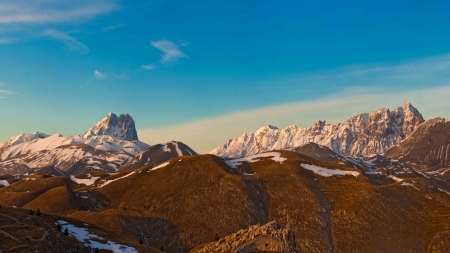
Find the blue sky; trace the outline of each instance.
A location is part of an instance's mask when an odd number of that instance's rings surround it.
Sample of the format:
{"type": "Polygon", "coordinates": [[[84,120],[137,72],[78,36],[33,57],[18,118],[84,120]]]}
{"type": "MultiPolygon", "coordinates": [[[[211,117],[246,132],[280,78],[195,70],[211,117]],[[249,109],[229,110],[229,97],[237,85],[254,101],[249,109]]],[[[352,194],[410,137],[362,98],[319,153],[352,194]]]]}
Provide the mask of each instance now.
{"type": "Polygon", "coordinates": [[[450,2],[445,0],[371,1],[223,1],[195,1],[59,0],[2,0],[0,6],[0,142],[15,134],[38,131],[49,133],[81,134],[109,112],[128,113],[134,117],[142,140],[152,144],[174,139],[184,141],[200,152],[206,152],[243,132],[256,131],[261,125],[271,124],[283,127],[290,125],[308,126],[322,118],[334,123],[358,113],[367,112],[383,107],[393,108],[408,100],[428,118],[436,116],[449,117],[450,55],[450,2]]]}

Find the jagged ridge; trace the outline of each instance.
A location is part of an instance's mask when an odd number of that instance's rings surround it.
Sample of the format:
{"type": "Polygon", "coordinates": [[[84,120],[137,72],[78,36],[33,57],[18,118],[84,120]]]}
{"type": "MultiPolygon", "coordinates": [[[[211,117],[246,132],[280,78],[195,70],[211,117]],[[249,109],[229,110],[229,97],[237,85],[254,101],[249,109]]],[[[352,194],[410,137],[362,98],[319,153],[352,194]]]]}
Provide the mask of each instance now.
{"type": "Polygon", "coordinates": [[[389,148],[397,144],[411,134],[424,120],[420,112],[409,103],[405,102],[402,106],[397,108],[391,112],[389,109],[380,109],[374,112],[361,114],[350,118],[344,123],[328,124],[324,121],[320,121],[312,127],[307,128],[292,126],[283,129],[279,129],[273,126],[267,126],[260,128],[256,133],[246,133],[240,137],[230,140],[222,146],[218,147],[209,153],[228,158],[235,158],[247,156],[271,150],[294,148],[313,142],[328,147],[338,154],[348,156],[356,156],[372,154],[382,154],[389,148]]]}

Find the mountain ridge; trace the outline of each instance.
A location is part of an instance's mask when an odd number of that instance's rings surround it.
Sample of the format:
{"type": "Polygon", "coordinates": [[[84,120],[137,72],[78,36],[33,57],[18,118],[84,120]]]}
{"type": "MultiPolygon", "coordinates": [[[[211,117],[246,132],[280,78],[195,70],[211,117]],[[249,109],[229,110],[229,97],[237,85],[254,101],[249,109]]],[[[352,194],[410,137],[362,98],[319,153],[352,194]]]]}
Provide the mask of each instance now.
{"type": "Polygon", "coordinates": [[[348,118],[345,123],[327,124],[326,121],[320,121],[308,128],[291,125],[284,129],[279,129],[276,127],[268,125],[259,129],[254,133],[246,133],[236,139],[231,139],[226,143],[210,151],[209,153],[227,158],[238,158],[272,150],[293,148],[301,146],[310,142],[316,143],[329,148],[340,155],[349,156],[356,156],[374,154],[382,154],[389,148],[403,140],[413,132],[424,120],[419,111],[408,102],[406,102],[400,107],[398,107],[391,111],[385,108],[379,109],[370,113],[364,113],[348,118]]]}

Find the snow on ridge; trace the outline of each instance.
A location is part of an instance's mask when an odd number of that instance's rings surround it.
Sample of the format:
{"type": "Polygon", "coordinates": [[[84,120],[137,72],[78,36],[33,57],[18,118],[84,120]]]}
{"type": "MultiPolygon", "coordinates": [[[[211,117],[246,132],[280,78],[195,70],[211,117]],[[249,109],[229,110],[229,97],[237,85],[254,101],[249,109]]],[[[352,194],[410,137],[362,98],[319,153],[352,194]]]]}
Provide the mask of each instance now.
{"type": "Polygon", "coordinates": [[[171,152],[171,149],[166,145],[168,144],[164,144],[163,147],[160,148],[165,152],[171,152]]]}
{"type": "Polygon", "coordinates": [[[104,151],[120,152],[122,150],[132,155],[136,155],[142,152],[145,148],[149,147],[149,145],[139,141],[131,141],[121,140],[108,136],[96,136],[89,139],[86,139],[78,135],[68,136],[64,137],[59,134],[54,134],[48,137],[40,139],[35,139],[31,141],[18,144],[7,148],[2,154],[2,158],[4,159],[22,154],[34,153],[46,150],[53,150],[61,146],[70,145],[85,144],[93,148],[104,151]]]}
{"type": "Polygon", "coordinates": [[[401,182],[404,180],[393,175],[389,175],[388,177],[396,181],[397,182],[401,182]]]}
{"type": "Polygon", "coordinates": [[[277,152],[266,152],[268,153],[263,153],[250,156],[242,158],[230,160],[226,160],[227,165],[231,167],[231,168],[235,168],[240,165],[244,162],[250,162],[248,163],[257,162],[261,160],[258,158],[266,157],[273,157],[270,159],[281,164],[286,160],[288,159],[286,158],[281,157],[281,153],[277,152]]]}
{"type": "Polygon", "coordinates": [[[94,177],[89,174],[86,175],[90,177],[87,179],[81,179],[74,177],[76,176],[71,175],[70,178],[73,181],[78,184],[86,184],[84,185],[89,186],[95,183],[96,180],[100,178],[101,177],[94,177]]]}
{"type": "Polygon", "coordinates": [[[181,151],[178,146],[178,143],[176,142],[172,142],[173,146],[174,145],[177,152],[178,156],[183,156],[182,152],[181,151]]]}
{"type": "Polygon", "coordinates": [[[69,235],[74,236],[78,241],[82,243],[86,246],[89,246],[94,249],[96,248],[101,249],[109,250],[115,253],[138,253],[138,251],[133,247],[120,244],[110,241],[103,243],[96,240],[103,240],[105,239],[93,233],[89,233],[86,228],[78,227],[63,220],[59,220],[56,224],[60,224],[62,226],[62,230],[68,229],[69,235]]]}
{"type": "Polygon", "coordinates": [[[103,184],[98,187],[101,188],[115,181],[120,180],[127,177],[131,176],[131,175],[136,173],[136,171],[134,171],[126,175],[119,178],[118,178],[104,182],[103,184]]]}
{"type": "Polygon", "coordinates": [[[169,163],[170,165],[170,161],[166,162],[165,162],[155,167],[148,171],[148,172],[156,170],[164,167],[168,165],[169,163]]]}
{"type": "Polygon", "coordinates": [[[356,171],[349,171],[337,169],[330,169],[314,165],[308,164],[301,164],[300,166],[305,169],[312,171],[316,174],[322,176],[326,177],[337,176],[341,176],[350,175],[356,177],[360,175],[360,173],[356,171]]]}
{"type": "Polygon", "coordinates": [[[0,185],[6,186],[4,187],[11,185],[5,180],[0,180],[0,185]]]}

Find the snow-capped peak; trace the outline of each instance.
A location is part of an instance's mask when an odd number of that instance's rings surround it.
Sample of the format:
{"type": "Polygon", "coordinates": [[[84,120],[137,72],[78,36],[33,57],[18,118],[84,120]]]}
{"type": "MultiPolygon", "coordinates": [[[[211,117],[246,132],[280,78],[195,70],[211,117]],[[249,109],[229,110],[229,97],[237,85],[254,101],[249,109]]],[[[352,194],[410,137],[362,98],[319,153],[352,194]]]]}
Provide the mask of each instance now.
{"type": "Polygon", "coordinates": [[[14,135],[9,138],[1,147],[6,149],[7,148],[18,145],[22,143],[30,142],[36,139],[43,139],[49,137],[50,135],[36,131],[35,133],[31,134],[25,133],[18,135],[14,135]]]}
{"type": "Polygon", "coordinates": [[[377,110],[371,113],[365,113],[348,118],[345,123],[328,124],[324,121],[319,121],[309,128],[291,126],[284,129],[279,129],[273,126],[265,126],[259,129],[253,134],[245,134],[240,137],[233,139],[211,151],[210,154],[228,158],[237,158],[273,150],[285,149],[298,147],[313,142],[329,148],[341,155],[349,155],[356,156],[360,155],[384,153],[389,148],[397,144],[411,134],[424,120],[422,116],[414,106],[407,102],[402,105],[391,112],[389,109],[383,108],[377,110]]]}
{"type": "Polygon", "coordinates": [[[122,114],[119,116],[111,112],[105,117],[101,120],[94,126],[87,131],[83,136],[84,138],[88,139],[97,136],[107,135],[117,139],[133,141],[138,140],[137,131],[136,133],[135,123],[132,117],[128,114],[122,114]]]}

